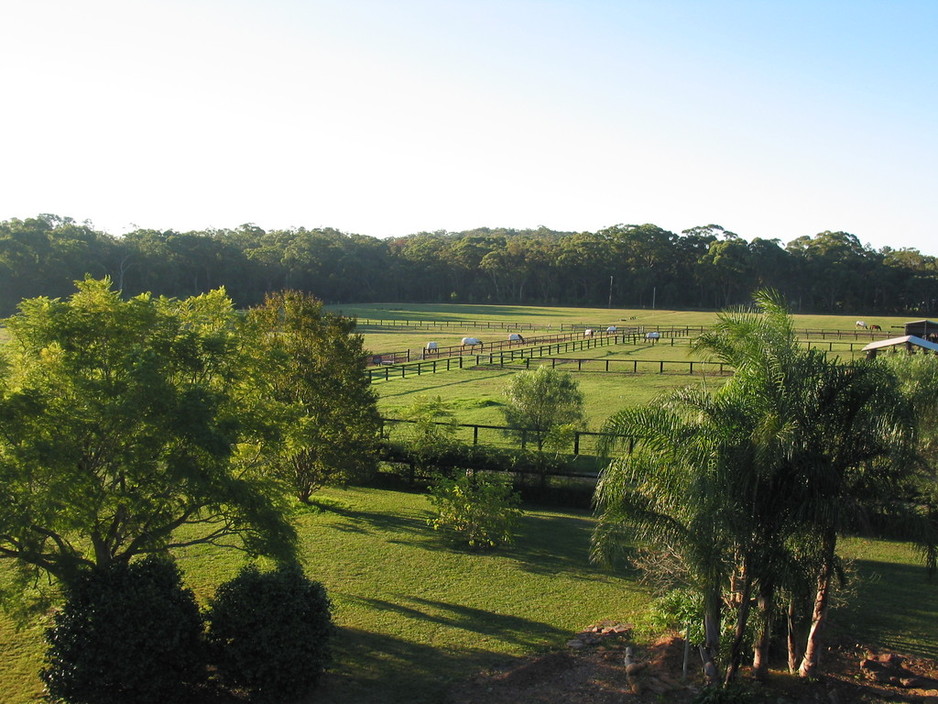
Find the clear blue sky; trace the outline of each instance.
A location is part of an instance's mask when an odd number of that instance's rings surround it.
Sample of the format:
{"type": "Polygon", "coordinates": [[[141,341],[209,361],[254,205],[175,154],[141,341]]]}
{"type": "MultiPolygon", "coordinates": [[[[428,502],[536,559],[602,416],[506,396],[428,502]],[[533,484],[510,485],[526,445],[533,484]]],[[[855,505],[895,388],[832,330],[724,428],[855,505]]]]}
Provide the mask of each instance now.
{"type": "Polygon", "coordinates": [[[830,229],[852,232],[864,243],[938,253],[938,1],[712,0],[0,0],[0,220],[49,212],[86,221],[115,235],[137,227],[185,230],[255,223],[265,229],[326,226],[379,237],[429,230],[496,226],[591,231],[618,223],[654,223],[676,232],[698,225],[716,223],[743,236],[790,239],[830,229]]]}

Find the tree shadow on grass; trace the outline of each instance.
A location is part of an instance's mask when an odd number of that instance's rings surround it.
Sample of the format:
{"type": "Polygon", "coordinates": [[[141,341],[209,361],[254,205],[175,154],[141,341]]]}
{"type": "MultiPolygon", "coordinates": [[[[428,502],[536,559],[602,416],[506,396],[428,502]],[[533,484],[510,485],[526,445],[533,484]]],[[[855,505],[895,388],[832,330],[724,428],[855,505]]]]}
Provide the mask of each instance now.
{"type": "Polygon", "coordinates": [[[495,640],[528,650],[536,649],[557,642],[565,633],[551,625],[519,617],[456,604],[403,595],[395,595],[399,603],[373,598],[353,597],[349,600],[379,611],[392,612],[401,617],[433,623],[448,628],[472,632],[491,640],[495,640]]]}
{"type": "MultiPolygon", "coordinates": [[[[590,562],[590,542],[593,524],[586,516],[541,516],[529,514],[523,517],[516,534],[515,542],[507,554],[519,562],[523,569],[534,574],[548,575],[563,574],[583,580],[602,581],[609,579],[612,575],[610,571],[590,562]]],[[[616,575],[621,576],[622,570],[616,570],[616,575]]]]}
{"type": "Polygon", "coordinates": [[[857,560],[855,564],[857,584],[848,603],[831,615],[835,625],[844,628],[861,643],[904,653],[938,659],[938,586],[928,576],[924,566],[874,560],[857,560]]]}
{"type": "MultiPolygon", "coordinates": [[[[433,704],[443,701],[447,689],[454,683],[469,677],[481,669],[504,664],[517,658],[491,649],[484,644],[494,639],[530,650],[557,641],[562,634],[556,629],[545,624],[447,603],[410,598],[411,606],[376,599],[354,598],[352,599],[379,612],[393,612],[400,617],[433,623],[441,627],[466,630],[478,635],[478,646],[448,645],[435,637],[436,645],[420,643],[393,635],[348,628],[340,629],[336,644],[336,664],[328,674],[313,700],[321,704],[344,704],[349,701],[358,704],[433,704]]],[[[453,641],[466,640],[454,636],[453,641]]]]}

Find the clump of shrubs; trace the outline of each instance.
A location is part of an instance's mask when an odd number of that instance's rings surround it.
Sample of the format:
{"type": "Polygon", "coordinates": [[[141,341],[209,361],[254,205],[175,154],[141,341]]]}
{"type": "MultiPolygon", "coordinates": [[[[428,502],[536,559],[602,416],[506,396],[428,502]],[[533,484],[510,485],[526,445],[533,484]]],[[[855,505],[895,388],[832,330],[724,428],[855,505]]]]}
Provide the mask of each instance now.
{"type": "Polygon", "coordinates": [[[208,685],[235,690],[257,702],[287,702],[305,697],[318,683],[330,660],[330,640],[334,630],[330,603],[322,585],[304,576],[299,566],[286,566],[267,573],[248,566],[234,579],[221,585],[203,619],[191,590],[183,587],[180,571],[170,560],[151,557],[128,564],[121,562],[89,570],[65,585],[65,602],[45,635],[49,646],[41,674],[51,700],[71,704],[180,704],[205,701],[208,685]],[[207,675],[212,665],[218,675],[211,684],[207,675]]]}
{"type": "Polygon", "coordinates": [[[434,515],[428,522],[436,530],[441,532],[449,542],[475,549],[489,549],[511,543],[522,513],[519,508],[520,498],[513,489],[510,478],[500,473],[470,472],[453,479],[441,476],[437,477],[430,488],[430,502],[434,509],[434,515]]]}
{"type": "Polygon", "coordinates": [[[305,696],[317,685],[330,660],[330,641],[333,631],[330,602],[322,585],[304,576],[299,566],[286,566],[270,572],[261,572],[254,567],[246,567],[232,580],[220,586],[206,615],[210,653],[222,682],[230,687],[246,690],[253,701],[266,702],[292,701],[305,696]]]}
{"type": "Polygon", "coordinates": [[[132,563],[119,562],[88,570],[65,586],[65,604],[53,618],[53,625],[46,633],[48,648],[45,666],[40,673],[51,699],[76,704],[141,704],[190,701],[193,690],[207,678],[202,646],[203,621],[192,592],[183,587],[179,569],[168,560],[151,557],[132,563]]]}

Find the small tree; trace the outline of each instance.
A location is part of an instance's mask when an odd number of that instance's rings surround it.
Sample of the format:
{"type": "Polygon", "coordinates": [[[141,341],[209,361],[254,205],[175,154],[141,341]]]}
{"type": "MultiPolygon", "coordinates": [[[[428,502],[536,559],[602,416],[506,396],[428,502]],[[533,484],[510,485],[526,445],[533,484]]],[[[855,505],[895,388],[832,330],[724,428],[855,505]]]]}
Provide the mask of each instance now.
{"type": "Polygon", "coordinates": [[[330,643],[334,630],[331,618],[331,605],[321,584],[306,577],[297,564],[265,573],[252,566],[243,569],[237,577],[219,587],[206,615],[211,658],[224,682],[232,686],[246,688],[256,701],[279,702],[296,700],[306,695],[317,685],[331,658],[330,643]]]}
{"type": "Polygon", "coordinates": [[[431,488],[430,501],[436,513],[429,521],[431,526],[445,535],[451,542],[475,549],[489,549],[512,542],[513,534],[521,515],[519,507],[520,499],[513,490],[509,476],[502,474],[473,472],[464,474],[456,479],[439,477],[431,488]]]}
{"type": "Polygon", "coordinates": [[[295,290],[269,295],[263,306],[250,310],[249,319],[257,333],[255,355],[258,370],[257,403],[268,408],[276,438],[266,446],[265,454],[278,477],[290,483],[300,501],[308,504],[313,493],[326,485],[343,483],[367,475],[375,469],[380,421],[375,395],[368,380],[362,337],[354,333],[355,324],[352,319],[324,312],[322,302],[307,294],[295,290]]]}
{"type": "Polygon", "coordinates": [[[506,405],[503,411],[508,425],[520,432],[530,433],[535,441],[539,452],[543,450],[551,435],[564,434],[563,426],[578,426],[584,421],[583,398],[576,381],[569,373],[559,372],[543,365],[535,370],[519,372],[511,378],[505,391],[506,405]]]}
{"type": "Polygon", "coordinates": [[[149,557],[133,563],[113,563],[86,571],[66,586],[64,606],[53,617],[54,626],[45,633],[48,644],[47,665],[40,673],[52,698],[74,704],[124,704],[129,701],[141,704],[190,701],[194,687],[205,680],[206,668],[202,642],[202,620],[192,592],[182,586],[179,570],[170,561],[149,557]]]}

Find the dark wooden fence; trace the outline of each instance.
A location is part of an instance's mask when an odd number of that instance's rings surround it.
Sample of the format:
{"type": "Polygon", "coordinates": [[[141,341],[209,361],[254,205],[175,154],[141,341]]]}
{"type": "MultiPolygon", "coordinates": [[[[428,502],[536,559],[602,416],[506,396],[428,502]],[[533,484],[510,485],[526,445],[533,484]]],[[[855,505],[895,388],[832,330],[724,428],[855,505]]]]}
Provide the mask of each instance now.
{"type": "MultiPolygon", "coordinates": [[[[511,450],[536,450],[538,432],[533,429],[515,429],[507,426],[480,424],[455,424],[443,422],[434,423],[454,430],[452,439],[471,446],[483,446],[511,450]]],[[[605,437],[622,437],[591,431],[575,431],[567,447],[551,448],[552,454],[595,457],[599,455],[598,449],[601,439],[605,437]]],[[[382,437],[387,441],[406,440],[406,431],[402,436],[401,429],[418,421],[390,418],[383,418],[382,437]]],[[[628,451],[631,452],[634,446],[634,440],[626,436],[628,451]]]]}

